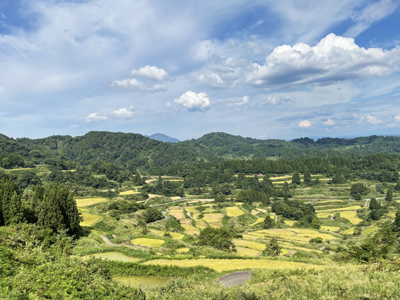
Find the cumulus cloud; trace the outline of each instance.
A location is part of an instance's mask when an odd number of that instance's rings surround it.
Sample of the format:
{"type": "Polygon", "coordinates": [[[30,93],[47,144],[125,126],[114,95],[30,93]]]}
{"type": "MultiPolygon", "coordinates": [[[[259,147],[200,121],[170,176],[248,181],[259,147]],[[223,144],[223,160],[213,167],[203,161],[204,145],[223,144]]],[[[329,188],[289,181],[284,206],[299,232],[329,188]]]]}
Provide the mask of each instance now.
{"type": "Polygon", "coordinates": [[[129,78],[131,79],[117,80],[112,82],[108,84],[110,87],[117,88],[132,90],[137,90],[151,92],[157,92],[166,91],[167,87],[163,85],[156,84],[152,85],[148,85],[134,78],[129,78]]]}
{"type": "Polygon", "coordinates": [[[210,102],[209,98],[206,93],[196,93],[192,91],[188,91],[185,93],[177,99],[174,100],[175,103],[180,105],[184,107],[189,111],[205,111],[209,108],[210,104],[210,102]]]}
{"type": "Polygon", "coordinates": [[[335,124],[335,123],[332,119],[328,118],[325,122],[323,122],[324,125],[331,126],[335,124]]]}
{"type": "Polygon", "coordinates": [[[308,128],[312,126],[310,125],[312,125],[310,121],[306,120],[301,121],[299,122],[299,126],[303,128],[308,128]]]}
{"type": "Polygon", "coordinates": [[[293,97],[289,98],[282,97],[278,96],[269,96],[268,98],[268,102],[274,105],[278,105],[286,103],[295,102],[295,99],[293,97]]]}
{"type": "Polygon", "coordinates": [[[86,118],[86,122],[89,123],[95,122],[104,121],[108,119],[106,116],[100,116],[96,114],[98,113],[93,113],[89,114],[86,118]]]}
{"type": "Polygon", "coordinates": [[[219,100],[219,102],[223,102],[226,106],[230,107],[237,106],[242,106],[249,103],[250,97],[246,96],[235,98],[224,98],[219,100]]]}
{"type": "Polygon", "coordinates": [[[257,88],[268,89],[285,88],[303,85],[324,85],[342,81],[390,75],[400,70],[400,48],[396,47],[391,50],[384,50],[380,48],[363,48],[354,43],[354,39],[329,34],[315,46],[299,43],[293,46],[286,45],[278,46],[266,57],[264,65],[226,57],[213,59],[201,72],[201,74],[197,76],[198,80],[212,87],[224,88],[234,86],[240,83],[246,83],[257,88]]]}
{"type": "Polygon", "coordinates": [[[135,70],[135,69],[131,71],[131,76],[134,77],[142,77],[150,80],[159,81],[163,81],[169,79],[169,74],[163,69],[158,68],[155,66],[144,66],[146,67],[142,67],[138,70],[135,70]]]}
{"type": "Polygon", "coordinates": [[[372,123],[370,124],[376,125],[380,123],[381,123],[381,119],[380,121],[377,117],[370,115],[365,116],[367,117],[367,122],[372,123]]]}
{"type": "Polygon", "coordinates": [[[130,109],[124,108],[122,108],[113,112],[113,115],[117,118],[129,118],[133,117],[134,113],[131,109],[133,109],[133,107],[128,108],[130,109]]]}

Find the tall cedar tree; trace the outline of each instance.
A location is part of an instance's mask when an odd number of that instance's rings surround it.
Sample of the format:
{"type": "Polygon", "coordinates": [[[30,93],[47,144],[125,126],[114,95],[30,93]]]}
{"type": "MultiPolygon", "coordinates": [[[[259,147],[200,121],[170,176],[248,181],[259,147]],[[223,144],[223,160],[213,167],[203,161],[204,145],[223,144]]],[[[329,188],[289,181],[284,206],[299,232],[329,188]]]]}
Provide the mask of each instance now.
{"type": "Polygon", "coordinates": [[[369,209],[372,210],[380,209],[381,207],[380,203],[374,198],[373,199],[372,197],[369,205],[369,209]]]}
{"type": "Polygon", "coordinates": [[[305,168],[304,173],[304,183],[307,184],[311,184],[312,180],[311,178],[311,174],[308,168],[305,168]]]}
{"type": "Polygon", "coordinates": [[[301,182],[299,172],[295,172],[292,176],[292,183],[294,183],[298,185],[300,185],[301,182]]]}
{"type": "Polygon", "coordinates": [[[2,209],[2,221],[1,225],[6,225],[10,224],[11,221],[13,216],[12,214],[11,203],[13,195],[17,188],[15,184],[11,179],[7,179],[2,182],[1,190],[2,204],[1,210],[2,209]]]}
{"type": "Polygon", "coordinates": [[[400,210],[397,210],[396,212],[395,219],[392,226],[392,231],[396,232],[400,232],[400,210]]]}
{"type": "Polygon", "coordinates": [[[268,215],[267,215],[264,220],[263,224],[263,228],[266,229],[268,229],[274,227],[275,223],[274,225],[274,220],[268,215]]]}
{"type": "Polygon", "coordinates": [[[392,201],[393,199],[393,191],[392,189],[388,189],[386,195],[385,200],[388,201],[392,201]]]}
{"type": "Polygon", "coordinates": [[[24,220],[24,216],[21,203],[21,199],[19,195],[18,195],[15,190],[14,193],[11,199],[9,206],[9,214],[10,218],[7,220],[6,225],[13,224],[17,224],[23,221],[24,220]]]}

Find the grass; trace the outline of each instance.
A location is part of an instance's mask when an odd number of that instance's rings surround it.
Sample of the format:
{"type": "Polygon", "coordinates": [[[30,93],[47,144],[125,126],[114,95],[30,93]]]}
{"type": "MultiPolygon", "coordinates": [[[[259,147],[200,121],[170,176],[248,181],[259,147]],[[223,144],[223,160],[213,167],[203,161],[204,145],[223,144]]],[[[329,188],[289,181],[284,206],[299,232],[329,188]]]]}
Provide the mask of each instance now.
{"type": "Polygon", "coordinates": [[[252,241],[245,240],[239,239],[234,239],[233,241],[235,245],[236,246],[240,246],[255,249],[260,251],[265,250],[266,245],[264,244],[252,241]]]}
{"type": "Polygon", "coordinates": [[[264,220],[264,218],[258,218],[257,221],[251,224],[250,225],[250,226],[254,226],[255,225],[263,222],[264,220]]]}
{"type": "Polygon", "coordinates": [[[160,239],[142,238],[137,238],[131,241],[131,243],[135,245],[139,245],[147,247],[160,247],[165,241],[160,239]]]}
{"type": "Polygon", "coordinates": [[[99,258],[104,259],[115,261],[130,262],[136,262],[141,260],[141,258],[136,258],[127,256],[121,253],[115,252],[106,252],[104,253],[98,253],[84,256],[81,258],[87,259],[91,257],[99,258]]]}
{"type": "Polygon", "coordinates": [[[240,247],[236,247],[237,252],[240,256],[249,257],[254,257],[258,256],[261,252],[257,250],[246,248],[240,247]]]}
{"type": "Polygon", "coordinates": [[[227,214],[230,217],[236,217],[244,214],[244,212],[237,207],[236,206],[234,207],[228,207],[226,208],[227,214]]]}
{"type": "Polygon", "coordinates": [[[330,226],[321,226],[321,228],[319,229],[327,231],[331,231],[335,232],[340,230],[340,227],[330,226]]]}
{"type": "Polygon", "coordinates": [[[96,215],[84,212],[82,213],[83,221],[79,224],[84,227],[89,227],[93,225],[98,222],[101,218],[101,216],[96,215]]]}
{"type": "Polygon", "coordinates": [[[287,270],[288,269],[322,269],[326,268],[323,266],[293,262],[276,260],[254,259],[194,259],[172,260],[154,260],[143,263],[146,265],[175,266],[184,267],[190,267],[201,266],[208,267],[218,272],[231,271],[231,270],[262,269],[287,270]]]}
{"type": "Polygon", "coordinates": [[[367,234],[366,235],[378,230],[380,228],[378,227],[374,227],[367,229],[364,231],[363,230],[363,234],[367,234]]]}
{"type": "Polygon", "coordinates": [[[99,198],[91,198],[79,199],[75,199],[77,204],[77,207],[82,207],[91,206],[99,203],[106,202],[107,200],[107,198],[103,198],[97,197],[99,198]]]}

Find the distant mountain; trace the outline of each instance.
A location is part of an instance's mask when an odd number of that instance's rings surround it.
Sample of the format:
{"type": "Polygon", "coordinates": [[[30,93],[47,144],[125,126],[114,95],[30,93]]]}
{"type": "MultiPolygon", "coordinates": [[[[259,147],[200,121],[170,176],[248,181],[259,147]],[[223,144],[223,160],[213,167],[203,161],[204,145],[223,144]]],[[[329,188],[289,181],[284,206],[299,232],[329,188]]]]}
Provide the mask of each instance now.
{"type": "Polygon", "coordinates": [[[167,142],[174,143],[180,142],[180,140],[168,136],[160,133],[157,133],[150,136],[145,136],[150,138],[152,138],[151,139],[163,142],[167,142]]]}

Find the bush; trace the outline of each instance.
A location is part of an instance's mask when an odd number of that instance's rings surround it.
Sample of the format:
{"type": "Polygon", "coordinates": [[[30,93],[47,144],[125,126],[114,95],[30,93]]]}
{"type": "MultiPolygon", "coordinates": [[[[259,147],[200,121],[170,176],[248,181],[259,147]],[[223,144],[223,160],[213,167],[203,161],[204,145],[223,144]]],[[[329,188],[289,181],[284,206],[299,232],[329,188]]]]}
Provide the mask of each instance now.
{"type": "Polygon", "coordinates": [[[236,251],[235,246],[232,241],[233,237],[231,232],[224,228],[216,228],[208,227],[201,231],[196,244],[202,246],[210,246],[217,249],[222,250],[231,250],[236,251]]]}

